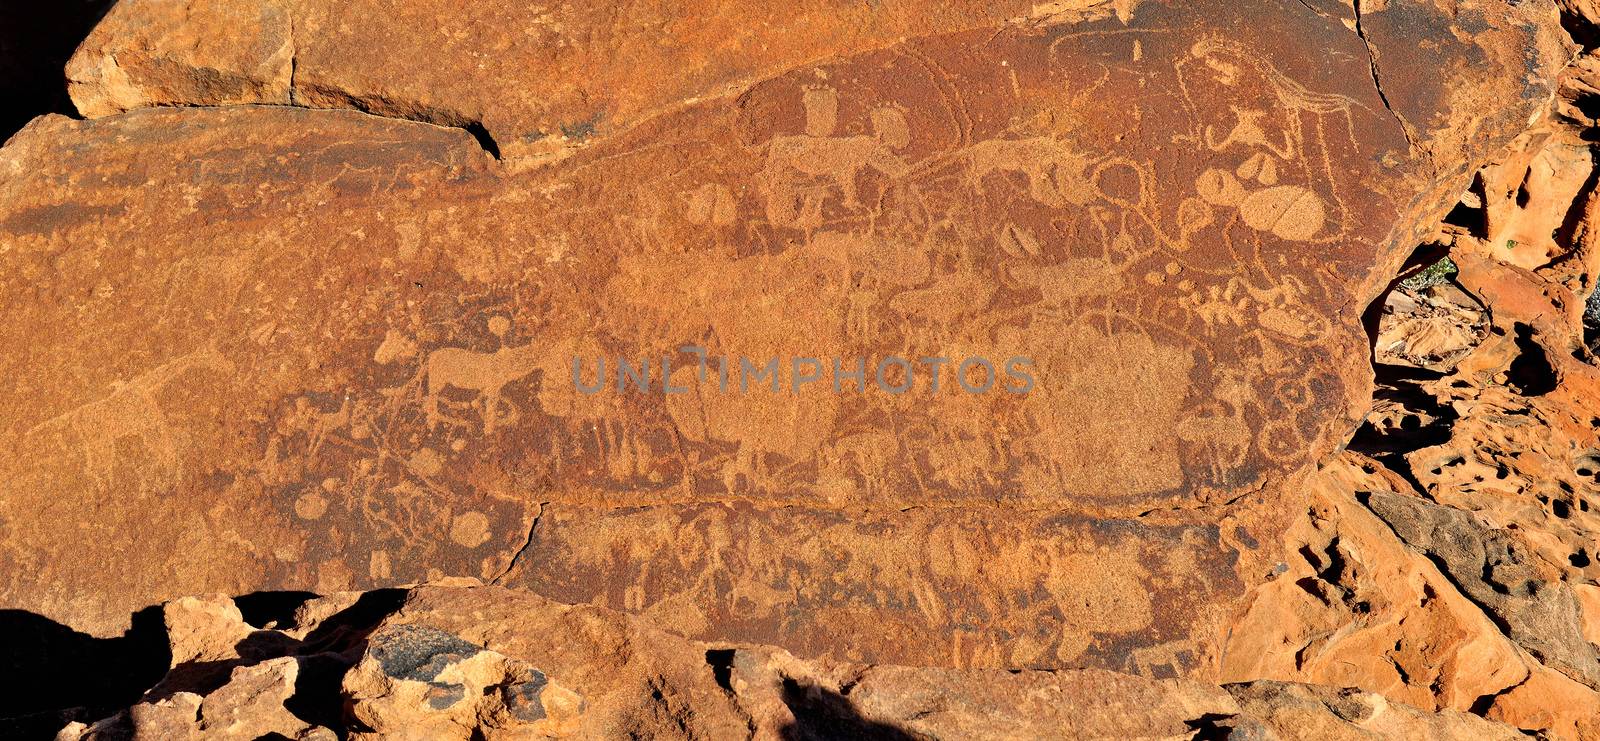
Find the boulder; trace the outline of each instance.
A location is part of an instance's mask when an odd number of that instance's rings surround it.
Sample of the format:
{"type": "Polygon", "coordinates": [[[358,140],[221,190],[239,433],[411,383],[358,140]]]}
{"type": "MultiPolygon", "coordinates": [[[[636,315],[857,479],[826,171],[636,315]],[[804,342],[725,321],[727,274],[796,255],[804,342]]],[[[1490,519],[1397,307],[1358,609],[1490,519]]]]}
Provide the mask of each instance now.
{"type": "MultiPolygon", "coordinates": [[[[775,646],[699,644],[660,630],[643,619],[587,605],[565,605],[511,589],[426,585],[380,599],[388,608],[357,618],[348,596],[313,597],[276,631],[286,654],[234,669],[231,681],[214,690],[147,698],[102,722],[72,724],[56,736],[61,741],[117,739],[134,729],[144,738],[256,738],[249,733],[319,741],[332,738],[517,739],[566,738],[934,739],[939,738],[1211,738],[1228,733],[1254,739],[1366,739],[1378,737],[1511,739],[1521,737],[1513,727],[1452,710],[1425,711],[1358,690],[1269,681],[1213,686],[1177,679],[1161,680],[1103,670],[1016,671],[875,665],[800,659],[775,646]],[[337,646],[353,664],[308,664],[304,652],[337,646]],[[345,708],[318,726],[297,720],[309,706],[345,708]],[[341,629],[358,628],[363,637],[341,643],[307,639],[341,629]]],[[[192,632],[215,630],[214,620],[187,626],[182,612],[168,628],[192,632]]]]}
{"type": "MultiPolygon", "coordinates": [[[[1004,668],[1101,667],[1162,677],[1214,677],[1235,601],[1274,568],[1295,482],[1346,441],[1368,405],[1370,366],[1360,315],[1485,159],[1545,111],[1566,50],[1548,2],[1405,3],[1365,13],[1278,2],[1072,3],[1004,21],[974,9],[924,17],[896,5],[859,28],[755,55],[700,67],[667,85],[606,86],[616,67],[558,76],[596,55],[650,45],[654,65],[682,61],[657,24],[569,53],[519,45],[491,68],[467,63],[500,50],[490,7],[437,71],[398,75],[390,63],[436,38],[425,4],[375,24],[404,22],[406,33],[382,34],[342,18],[361,6],[265,5],[247,14],[201,2],[119,4],[70,67],[85,120],[41,117],[0,149],[0,353],[4,498],[0,600],[95,632],[119,632],[130,609],[193,592],[362,589],[460,575],[658,616],[693,639],[760,642],[853,661],[1004,668]],[[598,113],[608,131],[532,166],[495,143],[598,113]],[[577,88],[569,100],[535,85],[502,100],[494,90],[524,78],[577,88]],[[533,53],[555,57],[526,70],[504,66],[533,53]],[[205,35],[225,17],[240,41],[205,35]]],[[[598,15],[553,30],[578,38],[619,21],[598,15]]]]}

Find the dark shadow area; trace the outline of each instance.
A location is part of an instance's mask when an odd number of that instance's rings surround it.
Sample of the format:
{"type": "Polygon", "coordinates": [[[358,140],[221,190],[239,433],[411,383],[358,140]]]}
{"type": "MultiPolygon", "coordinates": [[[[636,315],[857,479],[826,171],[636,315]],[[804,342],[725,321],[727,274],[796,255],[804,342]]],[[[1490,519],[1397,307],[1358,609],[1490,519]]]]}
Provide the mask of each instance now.
{"type": "MultiPolygon", "coordinates": [[[[381,588],[362,595],[345,608],[326,618],[302,641],[273,630],[255,630],[234,645],[238,658],[215,661],[186,662],[173,667],[161,605],[135,612],[130,630],[120,637],[105,639],[84,634],[32,612],[0,609],[0,670],[7,679],[0,694],[0,739],[50,739],[69,721],[91,723],[107,719],[142,699],[155,701],[182,691],[205,695],[226,683],[235,669],[291,655],[300,662],[294,693],[284,706],[299,719],[343,733],[345,723],[340,684],[378,623],[401,607],[406,590],[381,588]]],[[[314,595],[309,592],[255,592],[234,599],[248,623],[258,628],[290,625],[295,611],[314,595]]]]}
{"type": "Polygon", "coordinates": [[[1194,733],[1192,741],[1225,741],[1233,735],[1234,728],[1231,722],[1234,717],[1228,715],[1208,713],[1195,720],[1184,722],[1194,733]]]}
{"type": "Polygon", "coordinates": [[[1600,47],[1600,30],[1588,21],[1569,12],[1561,12],[1560,21],[1563,28],[1573,40],[1582,46],[1585,52],[1600,47]]]}
{"type": "Polygon", "coordinates": [[[1555,390],[1559,383],[1559,379],[1554,368],[1540,345],[1534,341],[1532,327],[1518,322],[1514,327],[1514,340],[1521,354],[1509,366],[1507,385],[1514,391],[1523,396],[1541,396],[1555,390]]]}
{"type": "Polygon", "coordinates": [[[731,679],[732,675],[732,666],[736,653],[735,649],[710,649],[705,652],[707,665],[712,669],[714,679],[719,686],[726,691],[732,691],[731,679]]]}
{"type": "MultiPolygon", "coordinates": [[[[184,663],[172,668],[146,696],[157,700],[183,691],[205,696],[227,683],[234,669],[288,656],[296,657],[300,663],[293,694],[284,705],[297,718],[309,723],[338,730],[345,726],[340,688],[345,673],[358,657],[367,637],[383,619],[399,609],[407,592],[402,589],[379,589],[362,594],[354,603],[324,620],[302,642],[272,630],[259,630],[244,638],[234,647],[240,658],[220,661],[184,663]]],[[[256,592],[234,598],[248,624],[260,628],[272,623],[288,626],[296,610],[315,595],[304,591],[256,592]]]]}
{"type": "Polygon", "coordinates": [[[66,723],[73,720],[94,721],[132,703],[162,676],[171,660],[159,606],[135,612],[130,630],[120,637],[104,639],[85,634],[37,614],[19,610],[0,610],[0,671],[6,678],[6,690],[0,693],[0,739],[50,739],[66,723]]]}
{"type": "Polygon", "coordinates": [[[1380,416],[1367,415],[1347,445],[1348,450],[1369,456],[1408,482],[1420,492],[1427,492],[1428,488],[1415,477],[1405,456],[1414,451],[1448,442],[1452,437],[1454,424],[1459,418],[1453,407],[1443,404],[1423,387],[1424,383],[1441,378],[1441,374],[1423,369],[1375,364],[1374,406],[1387,404],[1404,412],[1380,416]]]}
{"type": "Polygon", "coordinates": [[[280,633],[257,630],[233,646],[240,658],[212,661],[190,661],[173,666],[146,694],[147,699],[156,700],[165,699],[179,692],[189,692],[203,696],[207,695],[226,684],[235,668],[254,665],[272,659],[295,654],[300,645],[297,641],[280,633]]]}
{"type": "Polygon", "coordinates": [[[794,724],[780,730],[781,737],[787,741],[832,741],[840,739],[863,739],[893,741],[913,741],[922,737],[889,724],[869,720],[861,716],[849,699],[840,693],[814,686],[803,685],[792,679],[784,679],[782,699],[795,718],[794,724]]]}
{"type": "Polygon", "coordinates": [[[1591,355],[1600,356],[1600,288],[1591,293],[1586,301],[1583,319],[1584,341],[1586,347],[1591,355]]]}
{"type": "Polygon", "coordinates": [[[8,139],[32,118],[47,113],[75,113],[67,96],[64,66],[74,51],[112,4],[112,0],[0,0],[0,102],[0,142],[8,139]]]}
{"type": "Polygon", "coordinates": [[[335,652],[346,650],[363,642],[383,618],[399,610],[404,601],[407,591],[401,588],[383,588],[369,591],[361,595],[354,604],[323,621],[306,636],[302,651],[306,653],[335,652]]]}
{"type": "Polygon", "coordinates": [[[305,657],[301,661],[293,693],[284,703],[285,708],[296,717],[312,725],[341,731],[345,728],[344,703],[341,687],[345,675],[352,665],[353,657],[325,653],[305,657]]]}
{"type": "Polygon", "coordinates": [[[308,601],[316,597],[316,593],[301,591],[262,591],[235,597],[233,602],[240,610],[245,622],[256,628],[263,629],[273,625],[284,625],[290,622],[296,610],[308,601]]]}
{"type": "Polygon", "coordinates": [[[1428,372],[1420,369],[1404,369],[1380,364],[1377,368],[1374,401],[1404,408],[1408,412],[1392,420],[1365,419],[1348,445],[1349,449],[1383,461],[1387,456],[1400,455],[1423,448],[1441,444],[1451,439],[1453,425],[1459,416],[1452,407],[1440,403],[1438,399],[1423,388],[1422,382],[1428,380],[1428,372]]]}
{"type": "Polygon", "coordinates": [[[500,150],[496,141],[481,122],[472,122],[463,127],[478,143],[480,147],[497,160],[501,158],[500,150]]]}
{"type": "MultiPolygon", "coordinates": [[[[1486,202],[1485,187],[1481,174],[1475,174],[1467,193],[1476,199],[1480,206],[1475,207],[1463,202],[1457,202],[1442,220],[1445,224],[1461,227],[1479,239],[1488,239],[1487,213],[1480,205],[1486,202]]],[[[1432,262],[1445,255],[1441,252],[1432,262]]]]}
{"type": "Polygon", "coordinates": [[[350,606],[321,622],[293,652],[302,657],[294,693],[285,703],[286,709],[304,722],[333,729],[343,737],[346,727],[341,686],[345,673],[355,663],[369,636],[383,619],[399,610],[407,593],[406,589],[386,588],[365,592],[350,606]]]}

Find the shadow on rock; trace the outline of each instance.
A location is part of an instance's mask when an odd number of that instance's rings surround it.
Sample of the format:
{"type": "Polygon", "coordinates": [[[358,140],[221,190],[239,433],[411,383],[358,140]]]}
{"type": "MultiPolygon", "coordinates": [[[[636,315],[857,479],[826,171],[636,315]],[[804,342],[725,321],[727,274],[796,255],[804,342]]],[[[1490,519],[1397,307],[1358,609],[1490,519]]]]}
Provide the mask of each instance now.
{"type": "Polygon", "coordinates": [[[7,103],[0,111],[0,142],[4,141],[34,117],[47,113],[73,113],[74,109],[67,95],[64,67],[71,55],[111,5],[111,0],[0,0],[0,95],[7,103]]]}
{"type": "Polygon", "coordinates": [[[164,676],[170,659],[159,607],[135,612],[130,630],[121,637],[104,639],[84,634],[40,615],[20,610],[0,610],[0,634],[6,637],[0,645],[0,673],[9,678],[8,689],[0,693],[0,738],[51,738],[64,723],[73,720],[97,718],[137,700],[143,691],[164,676]]]}
{"type": "Polygon", "coordinates": [[[815,686],[802,684],[794,679],[786,679],[783,684],[782,699],[796,721],[779,732],[785,741],[825,741],[835,739],[869,739],[887,741],[914,741],[922,737],[904,730],[894,725],[870,720],[862,716],[849,699],[840,693],[815,686]]]}

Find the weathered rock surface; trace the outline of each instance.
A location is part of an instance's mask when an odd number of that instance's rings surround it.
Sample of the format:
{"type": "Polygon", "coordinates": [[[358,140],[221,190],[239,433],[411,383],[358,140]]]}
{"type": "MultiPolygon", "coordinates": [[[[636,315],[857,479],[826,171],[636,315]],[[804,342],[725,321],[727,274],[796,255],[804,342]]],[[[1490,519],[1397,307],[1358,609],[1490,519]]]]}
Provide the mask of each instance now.
{"type": "Polygon", "coordinates": [[[0,478],[0,621],[49,639],[0,651],[13,676],[50,678],[0,703],[0,734],[65,728],[59,738],[1517,738],[1600,739],[1599,391],[1594,304],[1600,36],[1588,1],[1548,2],[1224,3],[871,4],[548,7],[478,5],[128,0],[117,5],[69,65],[73,99],[88,120],[40,117],[0,149],[0,478]],[[948,365],[936,392],[923,364],[905,395],[820,382],[801,389],[787,364],[771,389],[723,390],[700,356],[751,358],[1032,357],[1034,389],[967,393],[948,365]],[[580,392],[573,360],[593,379],[596,359],[652,362],[648,392],[580,392]],[[1383,288],[1444,254],[1460,273],[1432,287],[1383,288]]]}
{"type": "MultiPolygon", "coordinates": [[[[1000,23],[890,10],[867,28],[716,69],[636,99],[583,60],[613,48],[601,43],[551,62],[595,70],[570,80],[580,90],[620,90],[600,109],[624,125],[552,166],[527,171],[495,161],[467,131],[344,111],[235,105],[250,101],[299,103],[299,89],[486,109],[504,69],[385,77],[423,92],[373,93],[358,63],[342,83],[318,57],[368,59],[353,23],[305,20],[345,9],[122,4],[74,61],[75,97],[92,116],[150,104],[224,106],[136,110],[83,122],[47,116],[20,133],[0,154],[0,302],[11,319],[3,330],[6,476],[3,600],[91,630],[116,631],[128,610],[187,592],[362,588],[458,574],[654,615],[693,638],[770,643],[860,661],[999,667],[1100,666],[1161,677],[1214,675],[1233,600],[1271,571],[1297,477],[1344,441],[1366,407],[1369,367],[1358,315],[1479,164],[1545,108],[1564,51],[1550,4],[1480,2],[1445,12],[1427,3],[1390,11],[1430,40],[1436,74],[1418,75],[1385,21],[1273,2],[1158,3],[1000,23]],[[907,395],[813,386],[725,393],[694,369],[686,344],[731,358],[1032,358],[1037,389],[966,393],[948,368],[937,392],[927,372],[907,395]],[[580,393],[571,372],[574,358],[656,362],[651,393],[580,393]],[[848,45],[908,29],[927,33],[877,50],[848,45]],[[249,44],[204,36],[225,15],[249,44]]],[[[506,102],[520,136],[588,115],[559,100],[546,119],[537,87],[506,102]]],[[[409,20],[395,44],[423,43],[435,29],[409,20]]],[[[662,37],[659,28],[617,35],[619,50],[662,37]]],[[[492,52],[490,25],[462,38],[492,52]]],[[[472,116],[418,117],[462,127],[472,116]]]]}
{"type": "Polygon", "coordinates": [[[1374,349],[1374,360],[1379,363],[1420,368],[1442,372],[1449,370],[1488,335],[1489,323],[1485,308],[1454,283],[1446,282],[1414,288],[1403,286],[1391,292],[1385,299],[1374,349]]]}
{"type": "Polygon", "coordinates": [[[401,625],[374,632],[361,659],[343,679],[342,692],[349,700],[349,713],[363,729],[349,735],[359,739],[523,738],[568,736],[578,730],[585,707],[582,697],[551,681],[543,672],[522,662],[475,646],[440,630],[414,625],[401,625]]]}
{"type": "Polygon", "coordinates": [[[1482,338],[1430,372],[1384,370],[1372,413],[1345,453],[1308,481],[1306,511],[1286,535],[1290,553],[1282,573],[1262,584],[1228,642],[1222,679],[1280,679],[1360,688],[1421,707],[1466,710],[1556,738],[1600,738],[1600,697],[1594,671],[1600,612],[1593,552],[1600,424],[1600,376],[1584,335],[1584,303],[1594,292],[1597,269],[1594,158],[1583,138],[1596,122],[1585,113],[1596,69],[1588,51],[1562,80],[1561,115],[1520,136],[1496,164],[1479,173],[1470,192],[1423,252],[1448,255],[1460,269],[1450,287],[1488,310],[1473,312],[1436,313],[1408,324],[1384,315],[1386,333],[1412,347],[1454,331],[1482,338]]]}
{"type": "Polygon", "coordinates": [[[1074,10],[1071,6],[1099,3],[954,2],[932,9],[906,1],[867,5],[839,0],[802,4],[752,2],[563,4],[477,3],[469,13],[448,2],[381,3],[290,0],[248,3],[231,0],[192,0],[179,4],[150,0],[120,2],[66,68],[73,100],[84,115],[101,116],[150,105],[291,104],[315,108],[353,108],[391,117],[476,129],[490,147],[514,157],[546,157],[692,104],[696,99],[719,97],[812,62],[891,46],[904,39],[985,27],[1028,14],[1109,15],[1111,11],[1074,10]]]}
{"type": "Polygon", "coordinates": [[[1186,738],[1222,732],[1255,739],[1520,738],[1513,727],[1454,711],[1425,712],[1367,693],[1270,681],[1217,687],[1095,670],[1035,671],[965,670],[807,661],[772,647],[703,645],[662,632],[637,619],[601,608],[558,604],[526,593],[493,588],[426,586],[381,597],[393,612],[363,613],[357,606],[375,594],[329,596],[308,601],[284,624],[260,630],[236,618],[232,625],[190,617],[240,612],[227,599],[185,601],[191,608],[169,613],[168,631],[220,647],[232,644],[240,632],[281,649],[281,655],[231,663],[231,678],[217,687],[147,697],[121,713],[95,723],[72,723],[56,737],[62,741],[125,738],[253,738],[270,733],[300,739],[343,738],[630,738],[889,739],[986,738],[1186,738]]]}

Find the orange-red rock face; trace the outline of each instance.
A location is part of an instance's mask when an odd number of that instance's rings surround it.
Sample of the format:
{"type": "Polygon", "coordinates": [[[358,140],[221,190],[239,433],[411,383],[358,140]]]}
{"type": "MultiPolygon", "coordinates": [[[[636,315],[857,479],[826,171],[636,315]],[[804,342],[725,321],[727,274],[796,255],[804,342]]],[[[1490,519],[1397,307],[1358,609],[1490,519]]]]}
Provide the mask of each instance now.
{"type": "Polygon", "coordinates": [[[993,26],[1026,15],[1108,16],[1111,10],[1059,8],[1010,0],[1002,3],[954,2],[935,7],[899,1],[866,5],[838,0],[798,3],[720,1],[699,3],[632,1],[601,5],[574,3],[477,3],[469,13],[452,3],[327,2],[294,0],[259,3],[201,0],[180,6],[146,1],[121,3],[96,30],[67,69],[74,101],[85,115],[98,116],[150,105],[294,104],[314,108],[349,108],[452,126],[474,125],[508,154],[548,157],[597,135],[624,131],[643,120],[692,105],[697,99],[721,97],[808,63],[892,46],[903,39],[993,26]]]}
{"type": "Polygon", "coordinates": [[[998,738],[1120,737],[1179,738],[1237,733],[1257,738],[1361,739],[1374,737],[1508,739],[1521,737],[1512,727],[1456,711],[1426,712],[1368,693],[1269,681],[1218,688],[1183,680],[1158,680],[1098,670],[1005,672],[806,661],[767,646],[711,649],[604,608],[562,605],[525,593],[498,589],[429,586],[382,596],[394,612],[371,614],[360,606],[378,593],[332,595],[310,600],[272,629],[255,631],[232,600],[182,599],[163,610],[173,657],[206,655],[210,674],[199,678],[174,667],[159,693],[99,722],[69,724],[57,738],[255,738],[274,733],[288,738],[333,739],[343,705],[354,720],[353,738],[452,739],[595,738],[998,738]],[[241,653],[232,646],[239,634],[250,634],[261,648],[241,653]]]}
{"type": "Polygon", "coordinates": [[[99,634],[118,633],[130,611],[163,601],[173,668],[145,697],[102,697],[64,737],[214,732],[299,737],[735,736],[825,738],[848,732],[973,737],[1134,734],[1500,737],[1523,731],[1595,737],[1600,616],[1588,504],[1600,472],[1600,396],[1580,313],[1600,268],[1593,245],[1592,53],[1568,64],[1587,21],[1544,2],[1067,3],[919,8],[901,4],[524,6],[127,0],[103,21],[66,69],[82,119],[40,117],[0,149],[0,559],[0,603],[99,634]],[[1419,243],[1460,265],[1454,281],[1382,295],[1419,243]],[[250,602],[183,594],[319,591],[292,620],[243,622],[250,602]],[[457,576],[512,588],[369,591],[457,576]],[[996,376],[981,392],[957,365],[984,357],[996,376]]]}
{"type": "MultiPolygon", "coordinates": [[[[1381,382],[1373,410],[1346,453],[1308,481],[1305,512],[1285,537],[1294,551],[1283,574],[1262,584],[1226,649],[1224,679],[1254,680],[1266,677],[1361,687],[1419,706],[1462,708],[1559,738],[1594,738],[1600,731],[1597,697],[1597,609],[1593,547],[1600,406],[1591,336],[1586,339],[1583,306],[1596,280],[1594,158],[1579,136],[1594,122],[1566,103],[1564,116],[1531,129],[1475,177],[1472,189],[1429,246],[1447,252],[1460,274],[1429,289],[1403,288],[1386,301],[1377,350],[1381,382]],[[1478,336],[1447,363],[1413,363],[1402,355],[1384,355],[1386,335],[1409,347],[1426,347],[1446,327],[1478,336]],[[1485,310],[1447,324],[1438,313],[1422,320],[1412,307],[1449,295],[1463,295],[1485,310]]],[[[1592,56],[1583,57],[1562,79],[1563,97],[1592,87],[1592,56]]]]}
{"type": "MultiPolygon", "coordinates": [[[[459,573],[664,616],[689,635],[780,643],[859,659],[974,666],[1106,666],[1161,675],[1213,673],[1231,599],[1272,567],[1284,483],[1344,440],[1365,405],[1367,360],[1357,316],[1379,281],[1461,186],[1448,180],[1516,132],[1549,92],[1526,72],[1553,63],[1548,8],[1486,5],[1461,16],[1502,29],[1454,40],[1445,15],[1418,10],[1450,64],[1392,112],[1372,79],[1371,39],[1301,5],[1215,3],[1143,6],[1130,17],[1015,23],[927,36],[797,69],[609,135],[554,165],[520,172],[486,155],[467,132],[347,112],[247,106],[138,111],[92,120],[40,119],[5,148],[3,293],[7,313],[8,499],[8,600],[82,625],[114,626],[129,609],[187,591],[363,587],[459,573]],[[964,391],[948,368],[938,391],[921,375],[907,394],[795,385],[790,359],[892,358],[1030,358],[1036,386],[1026,393],[964,391]],[[779,390],[725,391],[694,373],[690,344],[720,358],[780,359],[779,390]],[[581,393],[570,369],[601,359],[656,362],[650,392],[581,393]],[[660,367],[670,361],[682,394],[664,393],[660,367]],[[1508,104],[1492,110],[1468,105],[1489,95],[1508,104]]],[[[128,78],[152,102],[236,103],[257,93],[221,97],[128,78]]],[[[163,39],[195,33],[197,18],[161,17],[163,39]]]]}

